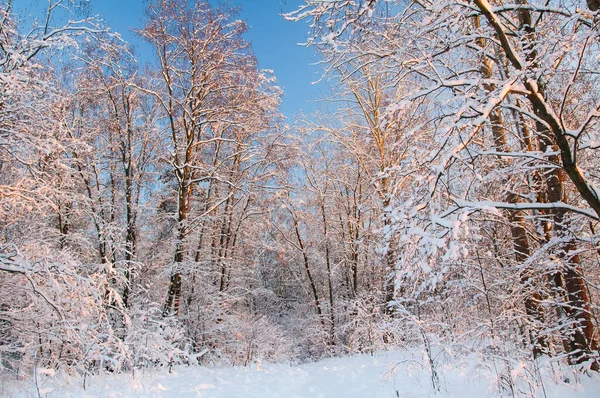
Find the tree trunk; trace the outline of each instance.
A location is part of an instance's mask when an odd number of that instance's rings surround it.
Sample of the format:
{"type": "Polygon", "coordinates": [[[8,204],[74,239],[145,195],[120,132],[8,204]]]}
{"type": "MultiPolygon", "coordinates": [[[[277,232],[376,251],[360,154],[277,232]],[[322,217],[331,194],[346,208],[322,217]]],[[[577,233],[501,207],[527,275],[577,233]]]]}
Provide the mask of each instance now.
{"type": "MultiPolygon", "coordinates": [[[[533,353],[536,358],[547,348],[546,339],[540,334],[539,327],[544,324],[544,311],[541,305],[541,293],[533,287],[533,270],[526,269],[521,272],[521,282],[525,295],[525,305],[526,313],[532,323],[537,326],[530,330],[530,340],[533,345],[533,353]]],[[[525,225],[525,220],[521,211],[509,211],[509,219],[511,223],[511,232],[516,261],[520,264],[525,263],[531,254],[530,246],[525,225]]],[[[490,121],[494,145],[497,152],[508,152],[509,150],[504,128],[504,123],[501,110],[497,108],[490,113],[490,121]]],[[[489,81],[493,78],[493,68],[491,60],[486,56],[482,56],[480,70],[483,78],[489,81]]],[[[518,195],[509,192],[506,199],[507,203],[519,203],[518,195]]],[[[490,84],[485,84],[484,88],[487,93],[491,93],[496,88],[490,84]]],[[[475,17],[474,22],[477,31],[481,28],[480,17],[475,17]]],[[[485,49],[486,45],[486,40],[482,38],[477,40],[480,48],[485,49]]],[[[498,156],[498,162],[502,167],[505,162],[498,156]]]]}
{"type": "Polygon", "coordinates": [[[325,203],[325,199],[324,195],[321,195],[321,203],[320,203],[323,226],[325,242],[325,255],[327,274],[328,290],[329,294],[330,314],[330,332],[329,330],[330,338],[330,345],[335,345],[335,319],[333,291],[332,276],[331,264],[330,251],[330,245],[328,231],[328,224],[326,214],[325,203]]]}
{"type": "Polygon", "coordinates": [[[310,264],[303,240],[302,239],[299,228],[298,220],[294,212],[290,211],[293,221],[294,228],[297,240],[303,257],[303,261],[306,273],[309,281],[309,285],[311,290],[315,305],[318,317],[324,329],[326,329],[325,322],[323,318],[323,313],[320,302],[315,282],[310,269],[310,264]]]}
{"type": "MultiPolygon", "coordinates": [[[[180,179],[178,198],[178,219],[177,228],[176,249],[174,259],[174,266],[179,267],[184,259],[184,241],[187,235],[187,227],[186,225],[189,208],[189,203],[191,192],[190,188],[187,183],[188,179],[187,174],[189,171],[187,167],[184,167],[183,175],[180,179]]],[[[171,314],[177,315],[179,311],[182,292],[182,274],[177,270],[171,275],[165,305],[163,311],[163,316],[167,316],[171,314]]]]}

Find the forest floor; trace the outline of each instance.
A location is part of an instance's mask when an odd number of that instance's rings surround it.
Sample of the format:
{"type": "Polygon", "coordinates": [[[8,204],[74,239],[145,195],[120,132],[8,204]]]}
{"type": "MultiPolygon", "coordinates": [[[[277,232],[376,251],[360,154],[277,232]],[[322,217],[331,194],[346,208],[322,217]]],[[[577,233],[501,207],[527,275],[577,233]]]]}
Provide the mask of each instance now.
{"type": "Polygon", "coordinates": [[[247,397],[318,398],[338,397],[342,398],[447,397],[474,398],[500,396],[515,396],[600,398],[600,376],[596,374],[590,376],[582,375],[576,377],[566,369],[558,371],[556,366],[545,366],[553,372],[542,372],[543,388],[532,389],[532,376],[523,364],[513,363],[507,369],[505,361],[469,357],[457,362],[437,360],[436,370],[439,378],[438,388],[433,388],[431,368],[427,366],[428,358],[421,352],[385,352],[374,356],[366,355],[329,359],[300,365],[266,364],[255,363],[247,367],[229,367],[211,368],[195,366],[175,366],[170,373],[166,370],[154,370],[132,374],[94,376],[88,379],[85,391],[82,380],[59,375],[51,371],[42,371],[37,384],[32,380],[15,383],[5,379],[0,386],[0,397],[168,397],[179,398],[192,397],[243,398],[247,397]]]}

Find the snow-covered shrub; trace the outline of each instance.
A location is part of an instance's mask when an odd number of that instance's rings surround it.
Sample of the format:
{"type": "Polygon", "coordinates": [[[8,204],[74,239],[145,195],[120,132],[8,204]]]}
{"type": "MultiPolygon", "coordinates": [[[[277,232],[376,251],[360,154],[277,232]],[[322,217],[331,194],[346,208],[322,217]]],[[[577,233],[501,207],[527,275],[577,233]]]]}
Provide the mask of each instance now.
{"type": "Polygon", "coordinates": [[[87,272],[86,267],[64,258],[28,258],[21,254],[15,246],[3,246],[2,251],[2,273],[0,273],[0,297],[3,321],[0,331],[3,343],[1,347],[2,367],[14,372],[30,372],[34,367],[67,368],[83,373],[90,369],[104,366],[114,367],[113,353],[116,339],[105,310],[102,287],[95,284],[93,278],[84,276],[87,272]]]}
{"type": "Polygon", "coordinates": [[[128,328],[124,341],[128,363],[125,369],[129,370],[139,368],[168,367],[181,364],[195,364],[194,357],[189,339],[185,335],[185,330],[182,323],[176,317],[164,317],[161,308],[154,303],[145,301],[131,311],[131,324],[128,328]]]}

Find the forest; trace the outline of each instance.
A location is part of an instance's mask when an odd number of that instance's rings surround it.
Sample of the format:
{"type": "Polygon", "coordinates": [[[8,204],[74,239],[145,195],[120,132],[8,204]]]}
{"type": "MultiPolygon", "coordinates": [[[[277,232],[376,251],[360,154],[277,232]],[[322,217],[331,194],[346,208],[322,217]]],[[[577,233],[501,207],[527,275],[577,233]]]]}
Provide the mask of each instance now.
{"type": "Polygon", "coordinates": [[[304,363],[321,359],[421,347],[434,388],[438,388],[439,349],[452,358],[479,352],[482,363],[493,360],[500,391],[515,391],[515,360],[526,370],[518,375],[538,387],[540,367],[566,366],[582,376],[600,371],[600,126],[600,4],[599,0],[308,0],[296,10],[282,15],[290,23],[307,23],[306,45],[316,51],[323,77],[333,87],[318,110],[286,120],[279,109],[283,93],[272,71],[260,69],[236,5],[198,0],[148,0],[143,21],[134,31],[153,51],[151,60],[143,64],[121,36],[88,11],[84,0],[43,0],[39,15],[19,15],[19,1],[0,0],[0,377],[19,378],[47,368],[81,377],[184,365],[249,365],[258,361],[304,363]]]}

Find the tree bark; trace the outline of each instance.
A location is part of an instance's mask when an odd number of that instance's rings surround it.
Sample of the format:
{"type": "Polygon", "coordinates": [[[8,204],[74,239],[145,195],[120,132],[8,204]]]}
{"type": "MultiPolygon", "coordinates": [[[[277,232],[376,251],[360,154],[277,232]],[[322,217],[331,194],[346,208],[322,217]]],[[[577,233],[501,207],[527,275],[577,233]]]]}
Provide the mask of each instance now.
{"type": "Polygon", "coordinates": [[[292,218],[294,229],[298,243],[300,249],[303,257],[303,262],[304,266],[309,282],[309,286],[311,290],[315,305],[318,317],[324,329],[326,329],[325,320],[324,322],[323,314],[317,290],[315,281],[312,275],[310,268],[310,263],[302,237],[300,232],[298,220],[294,212],[290,211],[292,218]]]}
{"type": "MultiPolygon", "coordinates": [[[[530,340],[533,346],[534,357],[538,357],[546,350],[548,345],[546,339],[540,334],[539,326],[544,324],[544,310],[541,304],[541,295],[538,289],[534,289],[533,280],[534,275],[532,269],[524,269],[521,273],[521,282],[525,295],[524,305],[527,315],[536,327],[530,330],[530,340]]],[[[527,236],[527,232],[522,211],[509,211],[509,218],[511,225],[511,232],[516,261],[520,264],[525,263],[531,254],[530,245],[527,236]]],[[[508,152],[509,149],[504,129],[504,123],[501,110],[497,108],[490,113],[490,122],[494,145],[497,152],[508,152]]],[[[493,68],[491,60],[486,56],[482,56],[480,70],[483,78],[489,81],[493,78],[493,68]]],[[[515,204],[519,202],[518,195],[509,192],[505,201],[515,204]]],[[[487,45],[484,38],[478,39],[478,45],[484,50],[487,45]]],[[[485,84],[484,89],[489,94],[496,88],[490,84],[485,84]]],[[[480,17],[476,17],[474,21],[477,31],[481,28],[480,17]]],[[[502,158],[498,157],[499,165],[504,165],[502,158]]]]}
{"type": "Polygon", "coordinates": [[[320,198],[321,203],[320,203],[323,226],[325,242],[325,255],[327,275],[329,303],[330,305],[330,345],[335,345],[335,323],[334,300],[332,278],[331,262],[330,253],[330,246],[328,230],[328,224],[326,215],[325,202],[325,198],[322,194],[320,198]]]}

